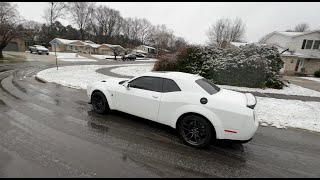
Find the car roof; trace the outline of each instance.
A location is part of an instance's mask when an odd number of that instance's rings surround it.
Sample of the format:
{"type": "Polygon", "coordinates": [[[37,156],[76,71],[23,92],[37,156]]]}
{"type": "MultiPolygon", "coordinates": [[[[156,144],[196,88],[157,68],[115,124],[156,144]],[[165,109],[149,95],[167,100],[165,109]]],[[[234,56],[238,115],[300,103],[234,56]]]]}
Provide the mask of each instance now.
{"type": "Polygon", "coordinates": [[[190,80],[194,81],[199,79],[202,78],[201,76],[193,74],[181,72],[169,71],[150,71],[152,72],[145,73],[140,76],[150,76],[166,78],[174,80],[190,80]]]}

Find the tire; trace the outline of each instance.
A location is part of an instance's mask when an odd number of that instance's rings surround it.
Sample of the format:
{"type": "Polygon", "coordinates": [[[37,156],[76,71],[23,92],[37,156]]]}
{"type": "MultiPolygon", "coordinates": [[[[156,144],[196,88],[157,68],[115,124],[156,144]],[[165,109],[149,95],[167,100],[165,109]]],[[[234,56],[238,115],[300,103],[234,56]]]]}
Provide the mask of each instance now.
{"type": "Polygon", "coordinates": [[[208,121],[201,117],[196,115],[190,115],[185,117],[184,117],[179,124],[178,130],[181,137],[185,144],[192,147],[199,148],[204,148],[208,146],[212,141],[215,136],[213,135],[214,131],[208,121]]]}
{"type": "Polygon", "coordinates": [[[49,53],[47,53],[45,54],[49,55],[49,53]]]}
{"type": "Polygon", "coordinates": [[[110,111],[110,109],[106,98],[102,92],[98,91],[94,92],[91,96],[91,103],[94,110],[96,112],[100,114],[104,114],[110,111]]]}
{"type": "Polygon", "coordinates": [[[32,55],[32,50],[30,48],[30,52],[32,55]]]}

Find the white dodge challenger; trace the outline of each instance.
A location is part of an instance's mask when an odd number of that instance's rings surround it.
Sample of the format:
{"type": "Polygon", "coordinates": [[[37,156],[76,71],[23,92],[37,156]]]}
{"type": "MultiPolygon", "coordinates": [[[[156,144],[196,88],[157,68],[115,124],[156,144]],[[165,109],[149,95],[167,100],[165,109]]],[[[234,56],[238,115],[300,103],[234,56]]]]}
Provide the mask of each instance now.
{"type": "Polygon", "coordinates": [[[94,110],[98,113],[105,113],[111,110],[117,110],[170,126],[177,129],[184,142],[188,145],[194,147],[201,148],[209,145],[212,140],[220,139],[237,140],[244,143],[250,141],[257,130],[259,125],[254,108],[257,102],[255,97],[250,93],[241,93],[229,90],[219,88],[215,84],[200,76],[181,72],[159,72],[155,71],[146,73],[129,80],[110,79],[92,83],[87,86],[87,93],[94,110]]]}

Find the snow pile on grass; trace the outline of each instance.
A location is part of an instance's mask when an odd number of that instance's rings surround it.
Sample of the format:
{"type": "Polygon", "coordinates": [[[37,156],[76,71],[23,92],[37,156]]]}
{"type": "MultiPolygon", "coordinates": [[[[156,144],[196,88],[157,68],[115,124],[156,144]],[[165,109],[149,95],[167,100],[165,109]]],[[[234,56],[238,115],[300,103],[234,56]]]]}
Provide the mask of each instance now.
{"type": "MultiPolygon", "coordinates": [[[[57,59],[59,60],[72,62],[87,61],[95,61],[97,60],[89,59],[88,58],[78,55],[76,54],[78,53],[65,53],[57,52],[57,59]]],[[[49,52],[50,55],[55,55],[55,52],[49,52]]]]}
{"type": "Polygon", "coordinates": [[[261,123],[270,125],[279,128],[284,128],[288,127],[299,128],[314,131],[320,132],[320,102],[305,102],[297,100],[285,100],[281,99],[267,98],[257,97],[258,101],[255,109],[259,120],[261,123]]]}
{"type": "Polygon", "coordinates": [[[301,78],[309,80],[315,81],[319,83],[320,83],[320,78],[312,77],[299,77],[301,78]]]}
{"type": "MultiPolygon", "coordinates": [[[[103,68],[122,66],[123,66],[123,64],[121,65],[87,65],[67,66],[59,67],[59,71],[55,67],[53,68],[46,69],[37,73],[37,77],[38,77],[47,81],[47,82],[51,82],[78,89],[86,89],[88,84],[92,82],[109,79],[110,78],[114,78],[116,77],[112,77],[104,75],[100,73],[97,73],[96,70],[103,68]]],[[[126,64],[127,66],[131,66],[131,64],[126,64]]],[[[121,79],[123,78],[115,78],[117,79],[121,79]]],[[[147,65],[145,64],[140,64],[143,65],[147,65]]]]}
{"type": "Polygon", "coordinates": [[[138,66],[119,67],[119,68],[112,69],[111,72],[122,75],[129,76],[137,76],[147,72],[150,72],[152,70],[153,66],[153,64],[150,65],[138,66]]]}

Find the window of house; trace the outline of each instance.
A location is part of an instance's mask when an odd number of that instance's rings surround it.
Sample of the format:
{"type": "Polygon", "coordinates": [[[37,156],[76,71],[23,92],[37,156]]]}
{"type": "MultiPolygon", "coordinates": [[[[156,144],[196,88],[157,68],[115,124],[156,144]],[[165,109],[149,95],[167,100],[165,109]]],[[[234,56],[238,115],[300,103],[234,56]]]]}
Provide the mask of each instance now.
{"type": "Polygon", "coordinates": [[[301,49],[304,49],[305,47],[306,41],[308,40],[304,39],[302,45],[301,49]]]}
{"type": "Polygon", "coordinates": [[[307,40],[306,44],[305,49],[311,49],[313,42],[313,40],[307,40]]]}
{"type": "Polygon", "coordinates": [[[313,49],[319,49],[320,45],[320,40],[315,40],[313,47],[313,49]]]}

